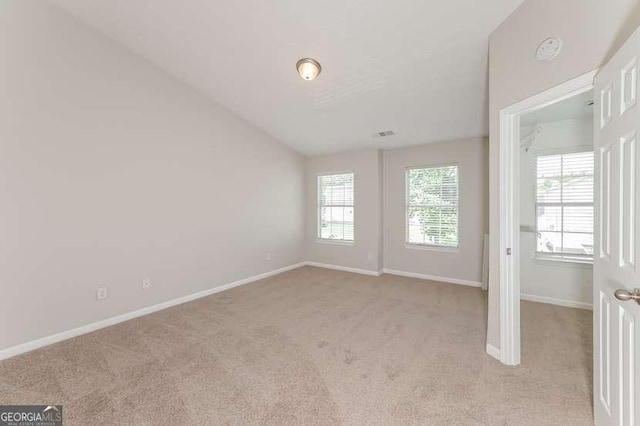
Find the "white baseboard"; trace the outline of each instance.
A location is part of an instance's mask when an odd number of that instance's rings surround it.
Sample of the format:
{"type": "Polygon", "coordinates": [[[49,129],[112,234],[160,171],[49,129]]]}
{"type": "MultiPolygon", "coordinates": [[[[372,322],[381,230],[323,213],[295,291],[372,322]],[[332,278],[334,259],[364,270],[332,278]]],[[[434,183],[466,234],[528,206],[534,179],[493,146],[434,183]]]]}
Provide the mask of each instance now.
{"type": "Polygon", "coordinates": [[[322,263],[310,261],[306,261],[305,264],[309,266],[317,267],[342,271],[355,273],[373,276],[380,276],[382,272],[378,271],[367,270],[355,268],[336,265],[322,263]]]}
{"type": "Polygon", "coordinates": [[[76,328],[4,349],[0,351],[0,360],[5,359],[65,340],[101,329],[113,325],[171,307],[191,301],[233,288],[276,275],[304,266],[305,262],[296,264],[250,277],[178,298],[147,307],[138,310],[95,322],[76,328]]]}
{"type": "Polygon", "coordinates": [[[541,303],[544,303],[580,309],[593,310],[592,304],[587,303],[554,298],[534,295],[526,294],[521,294],[521,299],[523,300],[541,303]]]}
{"type": "Polygon", "coordinates": [[[448,283],[468,286],[475,287],[481,287],[483,283],[476,281],[466,280],[439,276],[409,272],[402,271],[390,269],[383,269],[383,273],[413,278],[442,282],[448,283]]]}
{"type": "Polygon", "coordinates": [[[501,361],[501,353],[499,349],[494,346],[487,343],[486,348],[486,352],[491,356],[496,359],[496,360],[501,361]]]}

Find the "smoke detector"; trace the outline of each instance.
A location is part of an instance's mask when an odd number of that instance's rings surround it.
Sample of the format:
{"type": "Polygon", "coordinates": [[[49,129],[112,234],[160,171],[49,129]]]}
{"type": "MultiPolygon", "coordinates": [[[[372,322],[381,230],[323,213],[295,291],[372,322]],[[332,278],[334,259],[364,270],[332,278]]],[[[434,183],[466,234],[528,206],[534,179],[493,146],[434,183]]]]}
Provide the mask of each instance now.
{"type": "Polygon", "coordinates": [[[536,53],[536,58],[540,61],[550,61],[556,58],[560,52],[562,48],[563,44],[562,40],[558,38],[548,38],[541,43],[538,47],[536,53]]]}
{"type": "Polygon", "coordinates": [[[395,133],[391,130],[388,130],[384,131],[376,132],[375,137],[384,137],[393,136],[394,134],[395,133]]]}

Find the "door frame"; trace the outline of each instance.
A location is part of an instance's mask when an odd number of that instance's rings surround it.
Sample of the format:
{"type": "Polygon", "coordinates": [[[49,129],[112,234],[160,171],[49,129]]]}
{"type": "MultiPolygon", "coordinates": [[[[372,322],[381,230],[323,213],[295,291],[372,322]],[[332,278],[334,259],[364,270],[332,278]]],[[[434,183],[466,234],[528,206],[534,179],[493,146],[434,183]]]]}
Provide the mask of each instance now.
{"type": "Polygon", "coordinates": [[[515,366],[521,363],[520,295],[520,239],[519,230],[520,216],[519,199],[517,195],[520,181],[519,165],[520,161],[520,116],[526,113],[532,112],[593,89],[595,77],[599,69],[596,69],[500,110],[499,117],[500,135],[499,187],[500,195],[500,244],[499,283],[500,293],[499,302],[500,324],[500,354],[499,359],[503,364],[515,366]],[[509,248],[511,255],[506,254],[509,248]]]}

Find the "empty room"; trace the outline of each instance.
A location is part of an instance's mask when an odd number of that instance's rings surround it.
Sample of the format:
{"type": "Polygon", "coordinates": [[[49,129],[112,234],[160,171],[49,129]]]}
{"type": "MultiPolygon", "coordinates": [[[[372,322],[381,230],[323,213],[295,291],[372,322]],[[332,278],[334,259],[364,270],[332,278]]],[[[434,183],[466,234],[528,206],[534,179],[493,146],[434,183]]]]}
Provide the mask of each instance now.
{"type": "Polygon", "coordinates": [[[0,425],[424,425],[640,425],[640,220],[638,68],[640,64],[640,0],[343,1],[172,0],[2,0],[0,10],[0,425]]]}

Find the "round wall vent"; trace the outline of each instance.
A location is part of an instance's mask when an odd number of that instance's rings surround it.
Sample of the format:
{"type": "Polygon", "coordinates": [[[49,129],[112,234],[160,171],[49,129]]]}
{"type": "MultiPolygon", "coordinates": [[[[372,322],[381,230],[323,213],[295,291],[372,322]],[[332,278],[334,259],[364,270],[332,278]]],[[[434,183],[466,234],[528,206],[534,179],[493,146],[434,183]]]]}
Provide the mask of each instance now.
{"type": "Polygon", "coordinates": [[[541,61],[550,61],[557,57],[560,52],[562,48],[562,40],[558,38],[548,38],[541,43],[538,47],[536,54],[537,59],[541,61]]]}

